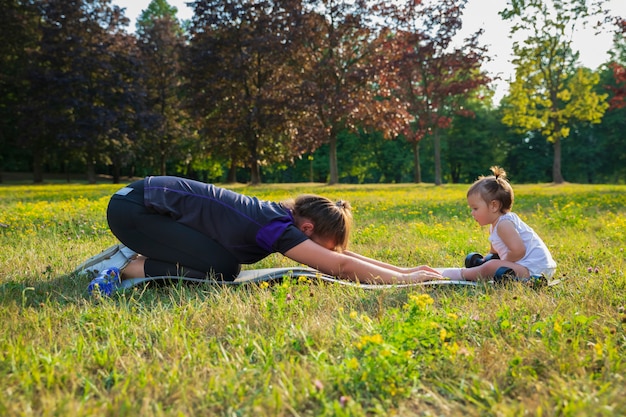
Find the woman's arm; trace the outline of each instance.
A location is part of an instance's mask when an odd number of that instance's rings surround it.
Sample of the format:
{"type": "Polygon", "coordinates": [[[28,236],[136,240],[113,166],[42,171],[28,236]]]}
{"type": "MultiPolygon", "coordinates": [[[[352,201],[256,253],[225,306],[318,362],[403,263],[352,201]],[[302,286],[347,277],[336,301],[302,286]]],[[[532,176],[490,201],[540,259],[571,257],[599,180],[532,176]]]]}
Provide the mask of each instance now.
{"type": "Polygon", "coordinates": [[[341,252],[346,255],[359,259],[365,262],[370,264],[379,266],[390,270],[402,273],[410,273],[418,271],[425,270],[436,273],[438,272],[436,270],[426,265],[416,266],[418,267],[400,267],[380,261],[375,259],[369,258],[359,254],[353,252],[347,251],[341,252]]]}
{"type": "Polygon", "coordinates": [[[440,274],[434,270],[422,269],[415,271],[404,271],[400,268],[350,252],[342,253],[331,251],[319,245],[311,240],[307,240],[286,252],[285,255],[294,261],[305,264],[326,274],[349,280],[365,283],[387,284],[402,283],[412,283],[440,279],[442,278],[440,274]]]}

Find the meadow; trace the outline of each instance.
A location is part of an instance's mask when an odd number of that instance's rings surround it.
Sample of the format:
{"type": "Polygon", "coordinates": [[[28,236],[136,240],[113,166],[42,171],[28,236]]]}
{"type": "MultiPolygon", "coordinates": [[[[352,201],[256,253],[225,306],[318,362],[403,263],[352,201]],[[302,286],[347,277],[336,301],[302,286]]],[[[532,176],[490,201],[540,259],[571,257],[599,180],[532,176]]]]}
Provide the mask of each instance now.
{"type": "MultiPolygon", "coordinates": [[[[120,184],[0,185],[0,330],[0,416],[418,416],[626,416],[626,275],[626,186],[592,185],[516,185],[515,211],[541,235],[559,264],[555,278],[562,279],[558,285],[535,290],[519,283],[497,287],[488,284],[475,287],[421,287],[368,290],[293,278],[276,284],[223,287],[204,285],[135,288],[104,299],[89,297],[86,280],[71,273],[84,259],[116,242],[106,226],[105,212],[108,199],[120,184]]],[[[235,185],[227,187],[265,199],[281,200],[305,191],[351,201],[356,223],[350,249],[368,256],[403,265],[461,266],[467,252],[488,250],[487,231],[474,222],[465,203],[466,185],[349,185],[294,184],[253,187],[235,185]]],[[[245,269],[294,265],[278,254],[245,269]]]]}

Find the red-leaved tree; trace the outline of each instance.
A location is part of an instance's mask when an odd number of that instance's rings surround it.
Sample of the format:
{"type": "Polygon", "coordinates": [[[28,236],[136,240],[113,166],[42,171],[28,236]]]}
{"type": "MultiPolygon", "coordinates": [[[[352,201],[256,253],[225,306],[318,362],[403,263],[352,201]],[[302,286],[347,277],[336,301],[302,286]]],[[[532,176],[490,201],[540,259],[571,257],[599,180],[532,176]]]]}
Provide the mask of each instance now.
{"type": "Polygon", "coordinates": [[[461,27],[462,11],[466,1],[457,1],[451,0],[418,2],[410,0],[395,2],[380,10],[387,24],[395,35],[389,38],[387,50],[393,71],[385,80],[393,91],[393,95],[405,105],[412,119],[405,127],[404,133],[408,140],[412,142],[415,162],[415,182],[421,182],[421,172],[419,158],[420,141],[428,136],[434,139],[435,184],[442,184],[441,161],[440,131],[449,127],[452,117],[455,113],[464,112],[459,100],[491,81],[480,69],[481,63],[486,59],[484,50],[477,41],[482,31],[477,32],[467,39],[459,46],[453,44],[454,37],[461,27]]]}
{"type": "MultiPolygon", "coordinates": [[[[626,67],[623,63],[621,64],[614,61],[609,64],[609,65],[613,72],[614,80],[616,85],[606,87],[613,93],[613,97],[609,101],[611,109],[622,108],[626,107],[626,67]]],[[[620,36],[623,38],[626,33],[626,19],[622,18],[617,18],[616,21],[617,26],[616,37],[620,36]]]]}

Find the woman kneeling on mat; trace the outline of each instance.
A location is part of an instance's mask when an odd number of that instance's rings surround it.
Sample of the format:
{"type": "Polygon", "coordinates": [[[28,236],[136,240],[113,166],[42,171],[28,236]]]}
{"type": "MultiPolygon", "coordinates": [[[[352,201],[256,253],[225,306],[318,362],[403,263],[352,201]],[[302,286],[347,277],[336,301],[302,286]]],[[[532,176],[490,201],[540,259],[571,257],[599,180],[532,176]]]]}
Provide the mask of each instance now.
{"type": "Polygon", "coordinates": [[[352,219],[350,204],[344,201],[333,202],[326,198],[314,195],[302,195],[293,200],[279,203],[260,200],[209,184],[171,176],[154,176],[137,181],[121,189],[112,196],[107,209],[107,218],[110,229],[122,244],[112,247],[82,264],[75,272],[98,274],[89,285],[89,291],[110,295],[121,285],[121,280],[131,278],[173,276],[232,281],[238,276],[242,264],[252,264],[277,251],[297,262],[338,278],[366,283],[413,283],[443,278],[438,272],[427,266],[402,268],[346,251],[352,219]]]}

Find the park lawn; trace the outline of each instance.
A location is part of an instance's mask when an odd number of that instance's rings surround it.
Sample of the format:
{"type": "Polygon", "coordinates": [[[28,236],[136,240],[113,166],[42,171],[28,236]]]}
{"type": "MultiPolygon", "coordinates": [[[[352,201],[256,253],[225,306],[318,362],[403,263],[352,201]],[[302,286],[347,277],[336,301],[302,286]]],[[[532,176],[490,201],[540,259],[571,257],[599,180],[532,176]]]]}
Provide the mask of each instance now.
{"type": "MultiPolygon", "coordinates": [[[[7,416],[139,416],[226,415],[230,416],[507,415],[625,415],[626,299],[625,259],[626,235],[626,186],[564,184],[514,185],[516,196],[514,210],[542,236],[558,263],[559,285],[536,290],[521,285],[367,290],[294,278],[279,284],[221,288],[207,285],[134,288],[108,299],[93,299],[86,293],[87,280],[70,274],[79,262],[116,242],[106,226],[105,212],[108,199],[120,184],[0,185],[0,239],[0,329],[0,415],[7,416]]],[[[355,224],[351,250],[400,265],[461,266],[466,253],[488,250],[487,233],[472,220],[465,202],[466,185],[352,185],[292,184],[227,187],[265,199],[281,200],[300,193],[312,192],[352,202],[355,224]]],[[[284,257],[273,255],[247,269],[294,265],[284,257]]]]}

